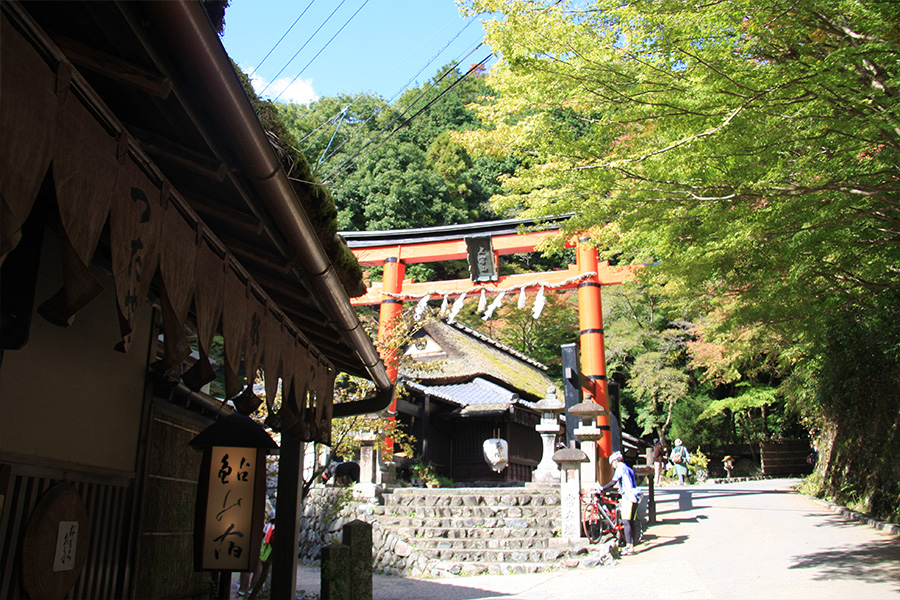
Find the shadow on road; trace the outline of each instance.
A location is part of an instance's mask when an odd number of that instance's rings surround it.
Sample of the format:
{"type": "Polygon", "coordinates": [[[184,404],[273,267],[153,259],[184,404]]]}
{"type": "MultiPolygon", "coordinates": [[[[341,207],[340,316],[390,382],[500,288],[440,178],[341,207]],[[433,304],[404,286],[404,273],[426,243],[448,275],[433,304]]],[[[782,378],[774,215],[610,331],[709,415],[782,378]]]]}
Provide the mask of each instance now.
{"type": "Polygon", "coordinates": [[[851,549],[838,548],[792,557],[796,561],[789,569],[820,569],[820,574],[814,575],[815,579],[828,580],[837,578],[859,580],[875,583],[893,583],[895,591],[900,592],[900,544],[891,539],[859,545],[851,549]]]}
{"type": "Polygon", "coordinates": [[[646,532],[642,537],[640,542],[636,547],[639,552],[645,552],[657,548],[668,546],[675,546],[683,544],[689,539],[689,535],[665,536],[658,536],[650,532],[646,532]]]}
{"type": "MultiPolygon", "coordinates": [[[[502,592],[495,590],[478,588],[475,582],[470,585],[452,585],[450,580],[431,580],[409,579],[401,577],[375,574],[373,578],[373,600],[415,600],[437,598],[444,600],[480,600],[490,598],[504,598],[515,596],[516,592],[502,592]]],[[[316,600],[320,599],[319,584],[309,585],[298,585],[297,600],[316,600]]]]}

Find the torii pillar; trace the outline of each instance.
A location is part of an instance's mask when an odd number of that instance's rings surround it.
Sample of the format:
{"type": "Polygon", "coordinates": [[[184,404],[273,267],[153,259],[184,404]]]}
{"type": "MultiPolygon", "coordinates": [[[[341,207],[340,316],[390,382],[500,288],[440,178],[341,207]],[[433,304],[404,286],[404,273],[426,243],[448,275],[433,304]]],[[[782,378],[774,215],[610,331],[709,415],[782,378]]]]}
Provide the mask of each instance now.
{"type": "MultiPolygon", "coordinates": [[[[380,305],[379,316],[378,342],[384,349],[398,317],[402,311],[402,299],[398,296],[401,294],[405,272],[405,265],[399,257],[400,251],[398,247],[396,256],[386,258],[383,264],[383,298],[380,305]]],[[[396,383],[398,371],[396,348],[385,354],[384,359],[386,373],[392,383],[396,383]]],[[[393,397],[388,410],[389,419],[394,422],[396,418],[396,397],[393,397]]],[[[393,450],[393,438],[387,437],[386,442],[387,450],[393,450]]]]}
{"type": "Polygon", "coordinates": [[[605,409],[605,413],[597,417],[597,424],[604,436],[596,443],[597,455],[595,462],[597,466],[596,480],[600,483],[608,482],[612,477],[612,471],[608,459],[612,451],[605,355],[601,292],[598,257],[596,248],[588,245],[588,238],[581,238],[577,244],[576,263],[579,274],[595,273],[578,284],[578,295],[581,359],[581,370],[587,381],[583,384],[583,388],[594,396],[595,401],[605,409]]]}

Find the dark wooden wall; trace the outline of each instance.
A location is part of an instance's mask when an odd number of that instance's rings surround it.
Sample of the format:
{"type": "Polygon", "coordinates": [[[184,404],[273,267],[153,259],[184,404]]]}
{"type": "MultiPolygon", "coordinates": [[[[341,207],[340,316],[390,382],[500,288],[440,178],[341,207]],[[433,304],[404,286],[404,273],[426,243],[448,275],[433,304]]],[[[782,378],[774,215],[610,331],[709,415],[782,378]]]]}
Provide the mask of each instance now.
{"type": "Polygon", "coordinates": [[[135,586],[138,598],[206,598],[209,594],[209,574],[193,571],[193,536],[195,504],[201,457],[201,453],[188,447],[188,443],[209,423],[162,401],[154,401],[150,420],[146,459],[143,497],[140,509],[140,535],[138,541],[138,557],[135,570],[135,586]]]}
{"type": "Polygon", "coordinates": [[[88,552],[81,575],[65,598],[69,600],[117,599],[127,597],[130,585],[129,552],[131,547],[134,483],[132,475],[97,471],[85,471],[83,466],[74,466],[58,462],[25,460],[19,463],[4,456],[0,462],[11,465],[11,475],[0,522],[0,598],[5,600],[28,598],[22,586],[21,549],[29,517],[45,493],[56,484],[65,481],[73,483],[86,508],[90,526],[88,552]]]}

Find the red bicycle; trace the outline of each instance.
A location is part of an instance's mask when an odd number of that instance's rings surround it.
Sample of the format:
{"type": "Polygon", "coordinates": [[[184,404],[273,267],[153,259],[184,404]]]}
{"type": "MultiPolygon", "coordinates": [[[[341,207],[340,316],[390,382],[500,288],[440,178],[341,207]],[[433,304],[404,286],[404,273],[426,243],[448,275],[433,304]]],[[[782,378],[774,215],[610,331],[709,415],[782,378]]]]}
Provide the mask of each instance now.
{"type": "Polygon", "coordinates": [[[620,546],[625,544],[624,526],[618,504],[621,495],[617,492],[600,490],[589,493],[589,499],[582,509],[582,527],[584,534],[592,544],[599,542],[603,537],[608,535],[615,536],[620,546]]]}

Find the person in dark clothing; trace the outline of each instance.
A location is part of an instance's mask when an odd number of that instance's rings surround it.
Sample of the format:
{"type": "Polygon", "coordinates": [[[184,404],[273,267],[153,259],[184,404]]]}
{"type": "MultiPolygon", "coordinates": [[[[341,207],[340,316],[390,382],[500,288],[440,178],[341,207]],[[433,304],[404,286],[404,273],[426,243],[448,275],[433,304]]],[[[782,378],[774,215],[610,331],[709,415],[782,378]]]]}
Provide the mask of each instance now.
{"type": "Polygon", "coordinates": [[[342,485],[349,485],[353,483],[358,483],[360,478],[360,467],[358,463],[354,462],[342,462],[332,461],[326,468],[322,475],[323,478],[326,482],[333,478],[335,484],[342,485]]]}
{"type": "Polygon", "coordinates": [[[666,453],[663,445],[661,439],[655,439],[652,458],[653,458],[654,476],[654,484],[656,487],[660,487],[662,474],[666,460],[666,453]]]}

